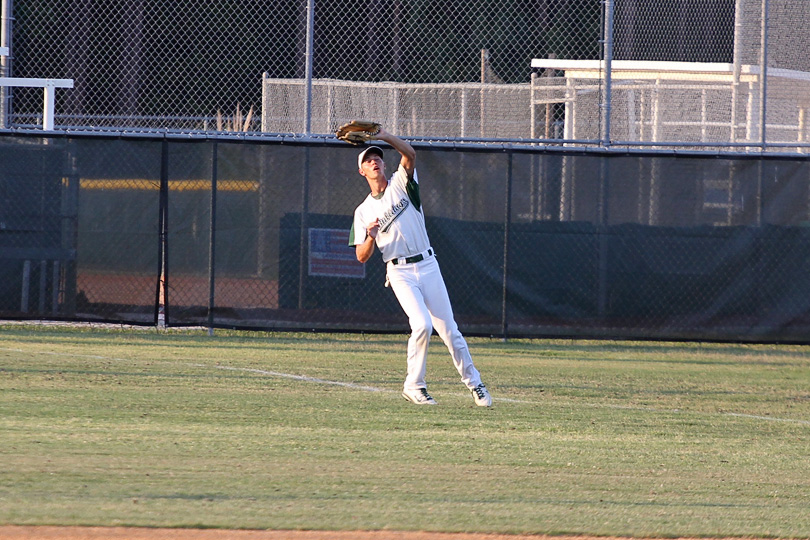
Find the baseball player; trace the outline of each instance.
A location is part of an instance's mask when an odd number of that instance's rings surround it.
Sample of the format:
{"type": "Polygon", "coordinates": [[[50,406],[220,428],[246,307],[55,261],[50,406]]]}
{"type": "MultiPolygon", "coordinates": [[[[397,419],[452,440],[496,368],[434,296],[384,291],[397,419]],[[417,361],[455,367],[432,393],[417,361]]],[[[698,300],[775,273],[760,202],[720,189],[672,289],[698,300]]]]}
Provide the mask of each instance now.
{"type": "Polygon", "coordinates": [[[462,381],[471,392],[476,405],[488,407],[492,404],[491,397],[474,365],[465,340],[456,324],[447,292],[434,251],[430,244],[425,226],[425,219],[420,199],[418,177],[415,168],[415,151],[410,144],[381,128],[372,138],[386,142],[402,155],[399,166],[390,179],[386,179],[382,148],[368,145],[358,156],[359,173],[366,178],[371,192],[355,211],[349,244],[355,247],[358,260],[365,264],[378,247],[387,266],[386,285],[391,287],[409,320],[411,331],[407,349],[407,373],[402,394],[404,398],[418,405],[435,405],[436,401],[428,393],[425,380],[428,348],[431,335],[434,328],[447,347],[462,381]]]}

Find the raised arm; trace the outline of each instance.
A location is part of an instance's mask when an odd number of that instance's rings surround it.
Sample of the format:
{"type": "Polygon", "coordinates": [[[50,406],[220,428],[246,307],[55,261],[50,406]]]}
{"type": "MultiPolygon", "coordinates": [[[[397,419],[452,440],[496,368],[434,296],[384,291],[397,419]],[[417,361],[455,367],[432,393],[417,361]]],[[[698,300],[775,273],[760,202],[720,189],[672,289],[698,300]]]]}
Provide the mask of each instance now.
{"type": "Polygon", "coordinates": [[[400,163],[404,168],[409,177],[413,176],[416,155],[415,151],[411,145],[405,141],[381,128],[379,133],[375,137],[375,139],[381,140],[392,146],[395,150],[401,154],[401,159],[400,163]]]}

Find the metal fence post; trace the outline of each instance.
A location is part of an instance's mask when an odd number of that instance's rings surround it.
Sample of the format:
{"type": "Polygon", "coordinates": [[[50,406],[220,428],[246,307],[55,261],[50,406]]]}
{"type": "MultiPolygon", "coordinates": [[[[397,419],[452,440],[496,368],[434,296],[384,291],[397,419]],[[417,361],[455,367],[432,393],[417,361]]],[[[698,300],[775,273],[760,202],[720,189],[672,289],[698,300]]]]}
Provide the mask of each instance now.
{"type": "Polygon", "coordinates": [[[511,227],[512,192],[513,174],[513,152],[508,149],[508,160],[506,186],[506,198],[504,214],[503,270],[502,293],[502,313],[501,328],[503,341],[506,341],[508,336],[508,298],[509,242],[511,227]]]}
{"type": "Polygon", "coordinates": [[[767,91],[768,63],[768,28],[769,6],[769,0],[762,0],[761,27],[761,43],[760,52],[761,56],[760,61],[760,98],[761,102],[760,111],[760,125],[761,147],[763,151],[766,149],[767,141],[766,129],[767,113],[767,91]]]}
{"type": "Polygon", "coordinates": [[[741,72],[742,71],[743,31],[743,0],[735,0],[735,6],[733,54],[733,70],[730,127],[730,142],[734,144],[737,140],[737,129],[738,119],[737,105],[739,100],[741,72]]]}
{"type": "Polygon", "coordinates": [[[43,258],[40,262],[39,285],[38,310],[39,314],[44,314],[45,310],[45,300],[47,288],[47,260],[43,258]]]}
{"type": "Polygon", "coordinates": [[[75,255],[78,245],[78,220],[79,208],[80,176],[78,164],[77,142],[68,143],[66,158],[67,159],[65,175],[67,182],[63,183],[64,189],[61,213],[62,237],[61,247],[74,255],[67,258],[64,262],[64,271],[62,311],[65,315],[72,316],[76,314],[78,288],[77,279],[77,261],[75,255]]]}
{"type": "Polygon", "coordinates": [[[311,134],[312,107],[313,63],[314,31],[314,20],[315,0],[307,0],[307,35],[305,60],[306,64],[305,127],[305,135],[311,134]]]}
{"type": "Polygon", "coordinates": [[[305,276],[308,270],[308,205],[309,199],[310,163],[310,146],[306,146],[305,151],[305,157],[302,186],[302,204],[300,222],[299,251],[298,302],[298,309],[303,309],[305,304],[306,297],[305,292],[306,280],[305,276]]]}
{"type": "Polygon", "coordinates": [[[59,259],[53,260],[51,288],[52,292],[51,314],[55,316],[58,314],[59,306],[60,279],[61,273],[61,267],[59,259]]]}
{"type": "Polygon", "coordinates": [[[169,165],[168,152],[168,140],[164,137],[161,148],[161,169],[160,173],[158,231],[159,236],[158,249],[158,281],[156,285],[155,314],[155,325],[159,328],[164,328],[166,324],[168,300],[168,169],[169,165]]]}
{"type": "Polygon", "coordinates": [[[614,9],[614,0],[605,0],[604,44],[603,42],[605,79],[604,103],[602,105],[602,146],[610,146],[611,127],[610,124],[611,112],[612,86],[613,35],[614,9]]]}
{"type": "Polygon", "coordinates": [[[23,262],[22,281],[20,311],[23,313],[28,313],[29,309],[30,278],[31,270],[31,261],[27,259],[23,262]]]}
{"type": "Polygon", "coordinates": [[[609,188],[611,173],[611,161],[610,156],[606,155],[601,158],[600,169],[600,179],[598,200],[599,212],[597,224],[598,246],[598,282],[597,314],[600,319],[606,318],[608,310],[608,296],[609,280],[608,276],[609,264],[608,258],[610,249],[609,222],[609,188]]]}
{"type": "Polygon", "coordinates": [[[210,209],[209,257],[209,288],[208,311],[208,335],[212,336],[214,332],[215,287],[216,245],[216,219],[218,167],[218,144],[216,138],[212,144],[211,186],[210,209]]]}
{"type": "MultiPolygon", "coordinates": [[[[14,19],[13,14],[13,0],[2,0],[2,11],[0,23],[0,45],[6,53],[0,56],[0,77],[12,77],[12,59],[13,23],[14,19]]],[[[11,127],[11,116],[12,108],[11,103],[13,90],[12,87],[0,87],[0,128],[5,129],[11,127]]]]}

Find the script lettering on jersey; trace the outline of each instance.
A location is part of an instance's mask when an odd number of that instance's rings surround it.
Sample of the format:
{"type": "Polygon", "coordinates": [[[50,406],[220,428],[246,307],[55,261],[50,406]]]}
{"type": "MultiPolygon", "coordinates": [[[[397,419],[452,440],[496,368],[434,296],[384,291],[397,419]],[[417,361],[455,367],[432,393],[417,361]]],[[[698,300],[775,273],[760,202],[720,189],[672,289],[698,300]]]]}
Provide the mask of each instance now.
{"type": "Polygon", "coordinates": [[[405,196],[398,201],[394,203],[390,209],[385,211],[383,215],[379,220],[380,232],[386,232],[397,218],[400,216],[409,205],[409,201],[405,196]]]}

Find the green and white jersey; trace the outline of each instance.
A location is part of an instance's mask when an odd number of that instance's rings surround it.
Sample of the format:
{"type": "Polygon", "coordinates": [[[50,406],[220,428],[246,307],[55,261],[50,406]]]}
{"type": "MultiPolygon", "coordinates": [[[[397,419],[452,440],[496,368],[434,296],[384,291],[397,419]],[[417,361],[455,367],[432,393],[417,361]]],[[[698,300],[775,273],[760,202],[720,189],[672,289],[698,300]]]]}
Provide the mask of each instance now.
{"type": "Polygon", "coordinates": [[[409,257],[426,251],[430,246],[425,224],[425,219],[421,204],[417,174],[414,169],[413,178],[409,178],[404,168],[400,165],[396,172],[388,179],[388,186],[377,199],[370,194],[356,209],[349,240],[350,247],[364,243],[367,235],[367,226],[375,220],[379,219],[379,229],[375,243],[382,253],[382,258],[386,263],[395,258],[409,257]]]}

